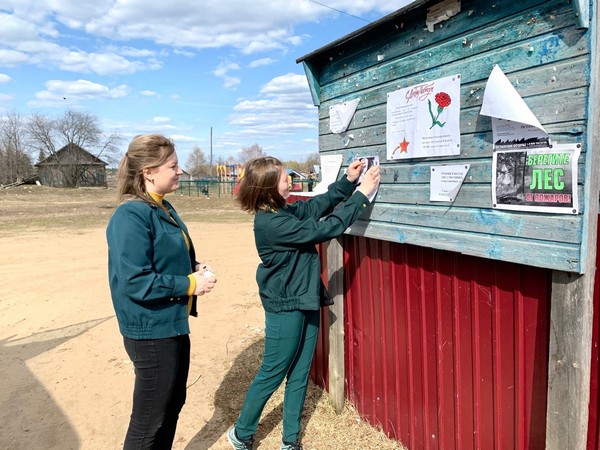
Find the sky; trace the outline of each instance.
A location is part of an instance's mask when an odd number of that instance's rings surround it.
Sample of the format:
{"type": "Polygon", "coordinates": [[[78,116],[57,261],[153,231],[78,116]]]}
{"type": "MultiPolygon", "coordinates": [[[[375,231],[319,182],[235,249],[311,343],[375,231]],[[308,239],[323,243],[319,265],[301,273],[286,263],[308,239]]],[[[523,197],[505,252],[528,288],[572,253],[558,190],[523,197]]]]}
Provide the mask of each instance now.
{"type": "Polygon", "coordinates": [[[68,109],[82,110],[97,116],[105,133],[117,132],[124,137],[123,154],[132,136],[148,133],[163,133],[175,141],[180,164],[183,168],[194,146],[199,146],[209,159],[212,147],[213,161],[239,155],[241,149],[257,144],[268,154],[284,160],[305,161],[309,155],[318,152],[318,110],[313,104],[303,67],[296,60],[407,5],[412,0],[200,0],[77,0],[0,0],[0,118],[10,112],[25,116],[36,112],[58,118],[68,109]]]}

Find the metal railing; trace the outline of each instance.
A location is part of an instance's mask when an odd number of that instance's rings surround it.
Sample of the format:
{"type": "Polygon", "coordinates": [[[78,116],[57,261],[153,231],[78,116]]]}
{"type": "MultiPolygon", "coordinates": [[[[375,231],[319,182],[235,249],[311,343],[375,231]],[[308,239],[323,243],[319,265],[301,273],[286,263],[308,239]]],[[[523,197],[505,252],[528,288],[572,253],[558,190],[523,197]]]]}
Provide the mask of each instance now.
{"type": "MultiPolygon", "coordinates": [[[[210,180],[193,180],[191,181],[180,181],[177,193],[184,195],[195,196],[199,197],[203,195],[206,196],[215,195],[219,197],[224,196],[233,197],[234,188],[237,183],[235,180],[228,181],[210,180]]],[[[293,182],[291,192],[297,192],[308,191],[308,180],[299,180],[293,182]]],[[[317,185],[316,181],[313,185],[317,185]]]]}
{"type": "Polygon", "coordinates": [[[203,195],[206,196],[215,195],[219,197],[224,196],[232,197],[236,181],[203,180],[195,180],[191,181],[180,181],[177,193],[184,195],[195,196],[199,197],[203,195]]]}

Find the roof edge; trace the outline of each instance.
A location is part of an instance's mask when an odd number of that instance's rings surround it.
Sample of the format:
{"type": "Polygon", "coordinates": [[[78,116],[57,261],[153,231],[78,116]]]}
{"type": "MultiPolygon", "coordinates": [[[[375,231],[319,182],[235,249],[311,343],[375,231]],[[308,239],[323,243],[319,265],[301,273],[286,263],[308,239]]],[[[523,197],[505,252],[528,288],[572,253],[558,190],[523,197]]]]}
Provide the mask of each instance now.
{"type": "Polygon", "coordinates": [[[429,0],[414,0],[414,1],[392,13],[389,14],[373,22],[326,45],[295,60],[297,64],[305,61],[326,51],[337,47],[367,33],[376,28],[380,25],[402,15],[406,12],[416,8],[427,2],[429,0]]]}

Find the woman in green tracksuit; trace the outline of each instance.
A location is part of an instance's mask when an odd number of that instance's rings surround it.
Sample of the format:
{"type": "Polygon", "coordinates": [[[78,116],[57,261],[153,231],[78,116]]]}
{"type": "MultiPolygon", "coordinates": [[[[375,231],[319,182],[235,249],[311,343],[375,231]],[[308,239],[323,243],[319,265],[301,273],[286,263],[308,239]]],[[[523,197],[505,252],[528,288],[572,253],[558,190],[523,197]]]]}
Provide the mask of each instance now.
{"type": "Polygon", "coordinates": [[[254,226],[255,242],[261,261],[256,275],[260,296],[265,313],[265,346],[262,364],[249,389],[238,420],[228,433],[229,441],[235,450],[248,450],[253,448],[253,439],[264,405],[287,376],[284,398],[282,450],[299,450],[300,421],[305,399],[310,368],[317,340],[320,320],[319,308],[326,294],[320,278],[320,260],[315,245],[338,236],[360,216],[369,204],[368,196],[377,188],[379,181],[379,165],[366,172],[358,189],[356,185],[365,163],[359,159],[348,166],[347,175],[331,185],[327,192],[304,201],[285,204],[290,192],[288,178],[280,161],[272,157],[260,157],[247,163],[237,198],[242,208],[255,215],[254,226]]]}

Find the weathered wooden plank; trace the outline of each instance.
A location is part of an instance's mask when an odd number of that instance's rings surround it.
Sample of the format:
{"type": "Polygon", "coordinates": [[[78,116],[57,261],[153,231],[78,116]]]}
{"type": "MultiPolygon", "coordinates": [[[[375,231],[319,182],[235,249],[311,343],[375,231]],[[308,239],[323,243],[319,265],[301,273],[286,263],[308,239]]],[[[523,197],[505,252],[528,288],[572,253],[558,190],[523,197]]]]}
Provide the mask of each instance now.
{"type": "Polygon", "coordinates": [[[360,220],[346,230],[348,234],[395,242],[453,251],[480,257],[571,272],[578,272],[580,268],[579,251],[578,245],[539,240],[501,237],[486,234],[459,232],[448,230],[434,229],[403,225],[360,220]]]}
{"type": "Polygon", "coordinates": [[[303,62],[303,67],[306,75],[314,105],[319,106],[321,101],[320,90],[320,85],[315,74],[313,65],[309,62],[303,62]]]}
{"type": "MultiPolygon", "coordinates": [[[[578,56],[578,57],[562,61],[549,65],[537,66],[512,72],[505,72],[507,77],[515,87],[521,96],[525,98],[550,92],[564,91],[567,95],[574,89],[589,86],[589,60],[587,56],[578,56]]],[[[380,106],[385,103],[390,89],[390,85],[383,85],[355,93],[346,98],[338,99],[331,99],[322,103],[319,113],[319,119],[329,118],[329,107],[333,104],[359,97],[360,101],[353,121],[349,126],[349,130],[358,126],[366,126],[374,124],[372,120],[377,115],[373,106],[380,106]],[[355,123],[356,118],[360,118],[359,122],[355,123]]],[[[481,106],[483,99],[483,95],[488,78],[470,83],[466,83],[461,79],[461,108],[481,106]]],[[[408,79],[403,87],[409,86],[412,80],[408,79]]],[[[413,83],[421,81],[414,79],[413,83]]]]}
{"type": "Polygon", "coordinates": [[[460,72],[464,84],[486,79],[495,63],[508,72],[551,63],[580,56],[589,53],[584,31],[572,28],[565,28],[552,33],[516,41],[510,46],[506,46],[466,58],[455,55],[453,61],[443,65],[437,64],[437,58],[427,49],[423,55],[417,53],[407,59],[388,62],[347,77],[337,82],[322,86],[321,102],[334,98],[338,98],[383,84],[389,84],[389,90],[393,90],[395,86],[403,86],[417,84],[426,79],[435,79],[460,72]],[[427,66],[423,67],[424,61],[428,61],[427,66]]]}
{"type": "Polygon", "coordinates": [[[590,15],[589,4],[588,0],[572,0],[573,5],[578,17],[578,23],[581,28],[588,28],[589,26],[590,15]]]}
{"type": "MultiPolygon", "coordinates": [[[[600,47],[600,18],[598,14],[598,2],[592,2],[595,7],[593,28],[594,32],[590,34],[592,52],[590,79],[591,83],[587,111],[589,125],[585,145],[591,149],[585,156],[586,169],[585,186],[582,202],[585,206],[583,218],[581,261],[582,271],[586,273],[581,276],[560,272],[553,272],[552,287],[547,409],[546,434],[546,449],[587,449],[591,361],[593,314],[593,300],[596,265],[598,214],[598,198],[600,187],[600,129],[600,91],[598,84],[600,73],[600,59],[597,52],[600,47]]],[[[580,7],[586,7],[587,0],[582,0],[580,7]]]]}
{"type": "MultiPolygon", "coordinates": [[[[376,198],[376,202],[393,204],[439,205],[439,202],[432,202],[429,200],[430,192],[429,184],[420,183],[422,184],[389,184],[381,185],[376,198]]],[[[491,184],[471,184],[467,183],[462,186],[453,204],[455,206],[492,209],[491,184]]],[[[583,186],[578,186],[578,195],[581,200],[583,193],[583,186]]],[[[584,205],[580,201],[580,209],[584,209],[584,205]]]]}
{"type": "Polygon", "coordinates": [[[416,49],[428,49],[435,48],[437,54],[446,42],[457,38],[461,49],[469,51],[466,55],[489,50],[498,47],[499,41],[507,34],[523,30],[525,21],[528,36],[550,32],[552,24],[556,28],[574,23],[573,12],[564,2],[523,2],[505,1],[478,3],[476,7],[476,14],[463,0],[462,11],[443,27],[439,27],[435,33],[428,32],[423,25],[423,15],[421,10],[406,14],[396,22],[396,27],[387,35],[378,34],[372,39],[363,37],[360,42],[353,42],[352,48],[337,48],[328,54],[328,61],[323,63],[320,79],[320,83],[324,85],[380,64],[378,56],[383,56],[387,61],[403,58],[412,58],[416,49]],[[489,41],[494,47],[489,48],[470,44],[489,41]],[[491,38],[482,39],[482,34],[488,30],[492,30],[491,38]],[[465,36],[468,40],[463,43],[465,36]],[[554,16],[551,20],[545,19],[554,16]],[[562,25],[557,24],[567,21],[562,25]]]}
{"type": "Polygon", "coordinates": [[[341,413],[344,407],[345,401],[345,378],[344,317],[344,287],[343,248],[340,238],[330,240],[327,246],[327,267],[329,292],[333,299],[334,303],[329,309],[329,356],[328,354],[329,399],[336,412],[341,413]]]}
{"type": "MultiPolygon", "coordinates": [[[[581,117],[581,108],[585,108],[584,88],[580,88],[569,101],[562,101],[551,111],[544,105],[547,100],[556,102],[564,99],[564,93],[557,92],[557,94],[527,98],[531,109],[547,122],[543,124],[549,134],[557,135],[561,134],[569,136],[568,142],[573,142],[573,136],[585,134],[585,121],[581,117]],[[548,120],[555,120],[550,124],[548,120]]],[[[345,140],[356,141],[348,143],[364,145],[378,145],[382,141],[374,141],[371,137],[385,135],[386,117],[386,105],[379,106],[356,112],[346,131],[338,134],[331,133],[329,129],[329,118],[325,117],[319,123],[320,140],[325,144],[321,149],[325,151],[335,148],[347,147],[345,140]],[[336,147],[340,142],[344,144],[336,147]]],[[[488,145],[492,145],[491,122],[490,117],[478,116],[481,106],[464,109],[461,113],[461,133],[463,140],[471,135],[480,134],[479,138],[489,138],[488,145]]],[[[554,141],[559,143],[555,136],[554,141]]]]}
{"type": "MultiPolygon", "coordinates": [[[[562,123],[580,120],[586,108],[586,88],[581,88],[570,92],[567,98],[563,92],[553,92],[543,95],[528,98],[527,103],[542,125],[553,123],[562,123]]],[[[377,125],[353,129],[340,134],[329,133],[320,136],[319,143],[320,152],[342,147],[348,149],[358,147],[378,145],[386,142],[385,106],[383,105],[377,108],[378,118],[372,120],[381,122],[377,125]]],[[[491,118],[479,116],[480,107],[474,107],[461,110],[460,119],[461,134],[470,134],[491,131],[491,118]]]]}
{"type": "MultiPolygon", "coordinates": [[[[420,159],[422,161],[437,161],[441,163],[448,163],[453,161],[459,163],[466,159],[492,157],[493,148],[491,131],[483,133],[461,134],[461,154],[452,156],[420,159]]],[[[348,165],[354,156],[361,156],[378,155],[383,166],[387,164],[386,147],[384,143],[367,145],[365,138],[362,146],[350,146],[350,141],[363,137],[362,133],[349,132],[338,135],[338,146],[320,149],[322,154],[345,154],[344,160],[348,165]],[[352,138],[348,137],[352,134],[352,138]]],[[[581,120],[572,122],[563,122],[545,125],[545,128],[549,133],[553,142],[562,143],[582,142],[584,137],[585,122],[581,120]]],[[[582,146],[582,154],[585,153],[585,146],[582,146]]]]}
{"type": "MultiPolygon", "coordinates": [[[[395,162],[382,165],[381,170],[381,182],[383,187],[393,183],[425,183],[429,184],[431,177],[430,166],[439,165],[437,160],[430,161],[413,160],[402,163],[395,162]]],[[[492,182],[492,159],[474,159],[472,160],[462,160],[457,164],[470,164],[470,168],[462,185],[467,185],[471,183],[475,183],[479,184],[492,182]]],[[[578,166],[578,180],[583,180],[585,170],[585,166],[581,160],[578,166]]]]}
{"type": "Polygon", "coordinates": [[[458,207],[450,204],[426,205],[395,205],[375,203],[372,208],[368,217],[370,221],[441,229],[489,234],[526,239],[539,239],[557,241],[572,244],[579,244],[581,237],[582,217],[573,215],[559,215],[535,214],[524,212],[511,212],[493,209],[471,208],[458,207]]]}

